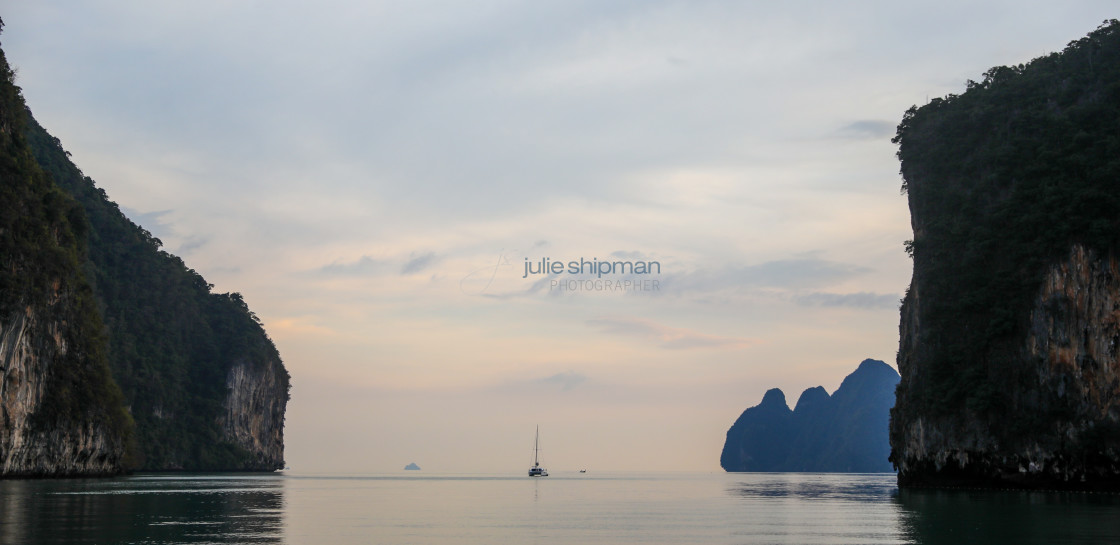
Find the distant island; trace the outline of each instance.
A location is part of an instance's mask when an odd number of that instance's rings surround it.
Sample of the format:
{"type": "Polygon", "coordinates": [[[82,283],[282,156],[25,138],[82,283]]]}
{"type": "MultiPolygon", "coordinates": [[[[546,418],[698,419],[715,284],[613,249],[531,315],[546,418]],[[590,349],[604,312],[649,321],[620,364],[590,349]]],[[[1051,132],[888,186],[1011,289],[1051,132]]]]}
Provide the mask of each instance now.
{"type": "Polygon", "coordinates": [[[164,250],[160,240],[128,219],[114,202],[70,161],[70,154],[34,120],[14,82],[14,72],[0,50],[0,363],[0,392],[0,477],[35,477],[110,475],[130,470],[267,471],[283,468],[283,429],[290,377],[260,322],[239,293],[214,293],[211,284],[177,257],[164,250]]]}
{"type": "Polygon", "coordinates": [[[891,457],[901,486],[966,486],[1120,490],[1120,128],[1120,22],[1112,20],[1058,52],[1021,65],[993,67],[961,94],[934,99],[905,113],[895,136],[914,235],[905,245],[913,260],[913,276],[901,310],[898,368],[902,377],[890,425],[891,457]]]}
{"type": "Polygon", "coordinates": [[[788,407],[784,393],[776,388],[766,392],[760,404],[744,411],[729,430],[720,460],[721,467],[730,472],[891,472],[892,467],[888,460],[890,449],[887,435],[889,412],[894,403],[894,390],[899,381],[899,374],[885,362],[867,358],[848,376],[831,396],[820,386],[804,390],[792,412],[788,407]]]}
{"type": "Polygon", "coordinates": [[[420,466],[419,466],[415,463],[410,463],[404,467],[404,470],[421,470],[420,466]]]}

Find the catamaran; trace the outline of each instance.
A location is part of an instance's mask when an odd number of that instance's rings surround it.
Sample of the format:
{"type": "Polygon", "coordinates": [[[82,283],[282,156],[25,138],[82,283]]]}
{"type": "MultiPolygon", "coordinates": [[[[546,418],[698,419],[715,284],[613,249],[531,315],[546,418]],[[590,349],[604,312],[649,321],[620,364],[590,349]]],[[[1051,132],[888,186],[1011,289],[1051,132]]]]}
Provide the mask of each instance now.
{"type": "Polygon", "coordinates": [[[544,477],[548,476],[547,470],[541,467],[539,463],[539,426],[537,426],[534,450],[534,464],[528,471],[528,476],[533,477],[544,477]]]}

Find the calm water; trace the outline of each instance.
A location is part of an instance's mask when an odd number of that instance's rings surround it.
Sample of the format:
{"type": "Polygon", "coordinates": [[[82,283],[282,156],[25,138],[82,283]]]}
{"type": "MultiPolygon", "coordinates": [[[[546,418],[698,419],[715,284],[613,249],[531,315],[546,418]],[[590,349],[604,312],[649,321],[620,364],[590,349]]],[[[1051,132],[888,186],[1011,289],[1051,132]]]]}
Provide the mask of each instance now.
{"type": "Polygon", "coordinates": [[[892,475],[784,474],[557,474],[543,479],[512,476],[405,474],[357,476],[289,475],[142,475],[116,479],[48,481],[0,481],[0,543],[40,544],[167,543],[410,544],[761,544],[992,543],[1120,543],[1120,495],[990,491],[898,491],[892,475]]]}

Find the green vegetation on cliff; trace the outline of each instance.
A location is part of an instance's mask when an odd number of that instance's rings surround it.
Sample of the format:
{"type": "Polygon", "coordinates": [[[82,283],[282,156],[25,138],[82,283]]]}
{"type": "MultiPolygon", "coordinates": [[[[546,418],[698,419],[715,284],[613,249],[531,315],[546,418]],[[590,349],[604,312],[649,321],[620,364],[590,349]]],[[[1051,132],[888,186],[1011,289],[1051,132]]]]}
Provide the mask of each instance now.
{"type": "Polygon", "coordinates": [[[282,460],[261,461],[223,435],[220,422],[227,393],[227,376],[233,364],[244,363],[258,368],[277,364],[285,402],[290,378],[279,364],[280,356],[258,320],[238,293],[213,293],[204,278],[184,264],[181,259],[161,249],[162,242],[129,220],[92,180],[80,172],[60,143],[31,118],[27,133],[38,162],[60,186],[81,204],[92,228],[87,231],[90,249],[86,270],[100,302],[109,340],[109,358],[115,379],[123,391],[136,422],[139,449],[138,464],[141,469],[232,470],[271,469],[282,467],[282,460]]]}
{"type": "MultiPolygon", "coordinates": [[[[125,409],[121,392],[110,376],[103,328],[93,293],[81,271],[87,248],[85,240],[90,228],[79,205],[53,184],[36,162],[24,133],[28,123],[24,101],[4,54],[0,50],[0,327],[30,313],[35,313],[34,328],[28,332],[34,346],[57,345],[56,357],[47,365],[43,398],[33,414],[32,434],[90,426],[102,430],[120,457],[132,430],[132,421],[125,409]]],[[[33,379],[29,377],[10,377],[15,382],[33,379]]],[[[0,420],[10,426],[6,410],[0,420]]],[[[10,390],[0,385],[0,393],[10,390]]]]}
{"type": "MultiPolygon", "coordinates": [[[[1019,388],[1008,388],[1009,381],[1029,389],[1031,377],[1021,373],[1019,341],[1026,331],[1033,297],[1039,292],[1046,267],[1066,255],[1075,242],[1106,254],[1120,246],[1120,23],[1111,20],[1086,37],[1069,44],[1066,49],[1023,65],[991,68],[980,82],[969,82],[966,91],[907,110],[894,140],[899,146],[904,191],[908,191],[915,233],[906,246],[914,261],[914,285],[921,285],[919,317],[923,365],[922,388],[908,391],[908,410],[941,415],[965,408],[980,415],[1006,415],[1019,388]]],[[[1027,415],[1005,421],[1003,430],[1012,434],[1025,432],[1035,424],[1027,415]]]]}
{"type": "Polygon", "coordinates": [[[969,82],[965,92],[907,110],[895,137],[915,235],[906,245],[914,264],[912,281],[902,305],[898,367],[901,377],[890,422],[891,459],[899,471],[899,484],[965,485],[1120,489],[1120,273],[1120,65],[1120,22],[1113,20],[1061,51],[1018,66],[992,68],[980,82],[969,82]]]}
{"type": "MultiPolygon", "coordinates": [[[[116,204],[72,163],[59,140],[46,132],[31,116],[14,81],[14,75],[0,51],[0,328],[35,309],[46,309],[56,315],[40,316],[31,334],[41,343],[58,345],[62,358],[49,369],[42,407],[34,414],[36,426],[31,432],[45,434],[87,424],[106,429],[118,452],[114,467],[147,470],[273,470],[283,467],[283,423],[290,378],[261,324],[238,293],[211,293],[212,286],[180,259],[162,250],[160,241],[125,217],[116,204]],[[127,458],[121,461],[126,438],[133,439],[127,458]]],[[[33,458],[63,456],[80,448],[65,444],[34,451],[33,458]]],[[[0,416],[0,439],[11,426],[6,413],[0,416]]],[[[32,374],[42,367],[27,355],[32,374]]],[[[0,384],[0,394],[10,395],[0,384]]]]}

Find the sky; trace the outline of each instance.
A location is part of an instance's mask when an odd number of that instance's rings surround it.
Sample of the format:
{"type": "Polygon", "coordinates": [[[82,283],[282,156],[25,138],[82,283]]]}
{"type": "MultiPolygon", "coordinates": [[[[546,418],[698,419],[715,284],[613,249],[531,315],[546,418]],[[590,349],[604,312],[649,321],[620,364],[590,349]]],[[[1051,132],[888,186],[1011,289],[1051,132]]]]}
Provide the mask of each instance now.
{"type": "Polygon", "coordinates": [[[221,291],[239,291],[263,322],[293,378],[285,431],[287,464],[311,472],[395,472],[411,461],[432,472],[523,473],[531,462],[535,426],[540,426],[542,463],[551,470],[716,471],[727,427],[770,388],[781,387],[791,407],[804,389],[822,384],[831,394],[865,357],[895,363],[900,306],[912,269],[902,244],[912,236],[892,135],[906,109],[963,89],[992,66],[1022,63],[1062,48],[1117,15],[1114,2],[682,1],[320,1],[1,1],[2,44],[33,114],[122,209],[221,291]],[[579,260],[658,264],[650,273],[571,274],[566,265],[579,260]],[[530,274],[546,258],[565,267],[559,274],[530,274]]]}

